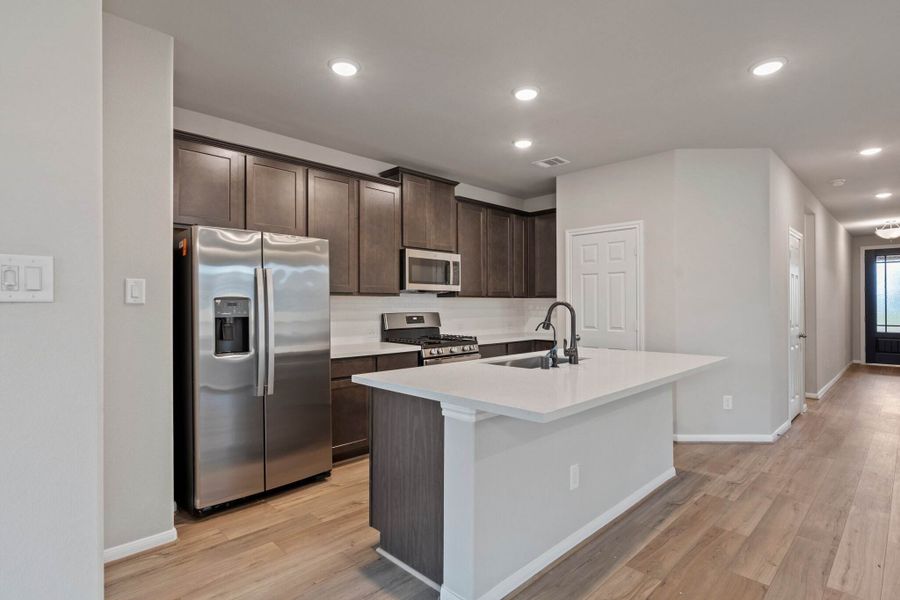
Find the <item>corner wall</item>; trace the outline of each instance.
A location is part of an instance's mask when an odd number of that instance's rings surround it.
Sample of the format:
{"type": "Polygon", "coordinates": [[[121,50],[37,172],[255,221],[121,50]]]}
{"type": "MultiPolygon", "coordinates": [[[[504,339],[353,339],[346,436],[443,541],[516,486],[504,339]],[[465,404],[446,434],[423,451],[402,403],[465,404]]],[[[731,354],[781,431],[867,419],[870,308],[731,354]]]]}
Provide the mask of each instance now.
{"type": "Polygon", "coordinates": [[[172,324],[172,123],[173,38],[107,13],[103,14],[104,165],[104,304],[105,308],[104,357],[104,443],[105,546],[107,561],[175,539],[173,519],[172,324]],[[124,278],[146,278],[146,305],[124,304],[124,278]]]}
{"type": "Polygon", "coordinates": [[[3,408],[0,433],[0,597],[14,599],[101,598],[103,594],[102,553],[102,239],[102,98],[101,5],[99,0],[56,2],[44,0],[14,0],[3,3],[3,18],[0,22],[0,51],[4,57],[0,75],[0,135],[4,149],[0,172],[3,188],[0,252],[54,256],[54,302],[0,304],[0,404],[3,408]]]}

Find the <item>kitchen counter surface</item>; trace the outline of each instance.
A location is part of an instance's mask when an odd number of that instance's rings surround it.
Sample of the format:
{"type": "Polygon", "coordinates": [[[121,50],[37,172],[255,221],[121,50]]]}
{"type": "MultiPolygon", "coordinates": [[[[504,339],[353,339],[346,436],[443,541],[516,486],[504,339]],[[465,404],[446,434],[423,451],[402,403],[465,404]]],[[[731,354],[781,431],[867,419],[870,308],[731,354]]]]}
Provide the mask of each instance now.
{"type": "MultiPolygon", "coordinates": [[[[582,362],[577,365],[561,364],[559,368],[550,370],[517,368],[490,364],[505,361],[505,357],[375,373],[354,375],[352,379],[355,383],[483,412],[536,422],[550,422],[575,414],[675,381],[724,361],[724,357],[637,351],[579,348],[582,362]]],[[[541,356],[546,352],[534,352],[518,356],[541,356]]]]}
{"type": "MultiPolygon", "coordinates": [[[[513,342],[534,340],[551,341],[553,340],[552,332],[536,331],[524,332],[498,333],[485,334],[476,336],[478,340],[479,344],[511,343],[513,342]]],[[[559,343],[562,343],[560,339],[559,343]]]]}
{"type": "Polygon", "coordinates": [[[346,344],[337,344],[331,346],[331,359],[337,359],[379,355],[405,353],[408,352],[418,352],[422,349],[417,345],[392,343],[386,342],[362,342],[364,343],[346,344]]]}

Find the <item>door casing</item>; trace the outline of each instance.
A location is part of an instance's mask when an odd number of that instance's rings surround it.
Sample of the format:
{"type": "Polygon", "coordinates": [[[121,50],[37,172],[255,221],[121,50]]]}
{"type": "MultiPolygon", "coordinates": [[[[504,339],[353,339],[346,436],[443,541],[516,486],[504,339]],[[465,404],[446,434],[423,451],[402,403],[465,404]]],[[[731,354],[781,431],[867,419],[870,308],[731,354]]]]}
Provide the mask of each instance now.
{"type": "MultiPolygon", "coordinates": [[[[879,244],[875,245],[860,246],[859,252],[859,279],[858,283],[859,291],[859,326],[860,336],[859,343],[860,353],[859,364],[876,364],[878,363],[867,363],[866,356],[866,304],[865,293],[866,289],[865,280],[865,254],[867,250],[878,250],[897,249],[899,244],[879,244]]],[[[885,365],[888,366],[897,366],[895,365],[885,365]]]]}

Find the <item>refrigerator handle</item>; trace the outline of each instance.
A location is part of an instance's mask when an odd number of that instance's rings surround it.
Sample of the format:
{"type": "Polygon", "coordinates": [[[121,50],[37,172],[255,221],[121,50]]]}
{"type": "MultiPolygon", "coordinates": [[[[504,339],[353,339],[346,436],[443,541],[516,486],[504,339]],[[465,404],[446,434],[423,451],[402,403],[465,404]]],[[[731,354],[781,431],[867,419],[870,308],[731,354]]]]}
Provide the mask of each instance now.
{"type": "Polygon", "coordinates": [[[266,393],[272,395],[275,390],[275,347],[274,324],[274,303],[273,276],[271,267],[265,269],[266,290],[267,338],[267,360],[266,393]]]}
{"type": "Polygon", "coordinates": [[[256,310],[255,326],[257,338],[257,349],[256,347],[257,358],[256,396],[261,397],[265,395],[266,359],[266,352],[268,348],[266,326],[266,300],[264,284],[265,276],[264,269],[257,267],[255,271],[256,298],[255,302],[256,310]]]}

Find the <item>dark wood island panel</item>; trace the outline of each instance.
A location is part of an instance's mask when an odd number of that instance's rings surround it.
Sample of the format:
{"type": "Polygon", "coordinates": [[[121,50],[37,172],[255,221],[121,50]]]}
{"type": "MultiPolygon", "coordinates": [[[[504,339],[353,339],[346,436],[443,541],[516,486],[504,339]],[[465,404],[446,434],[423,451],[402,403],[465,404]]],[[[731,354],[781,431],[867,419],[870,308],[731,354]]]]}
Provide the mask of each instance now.
{"type": "Polygon", "coordinates": [[[380,548],[416,570],[439,585],[443,578],[443,466],[444,420],[439,402],[373,388],[371,408],[370,457],[370,524],[381,533],[380,548]]]}

